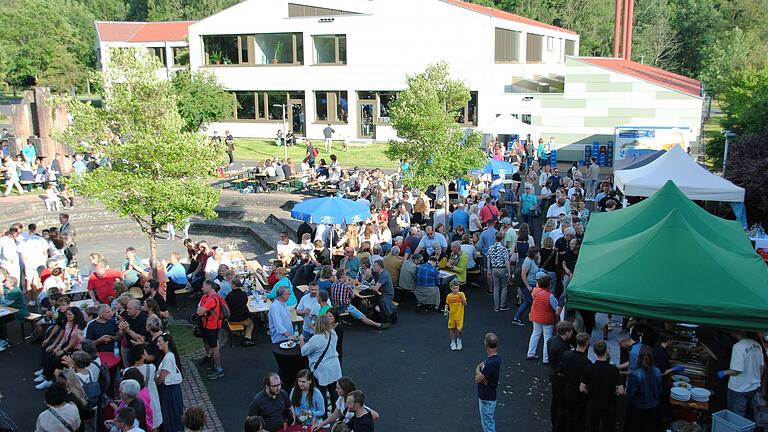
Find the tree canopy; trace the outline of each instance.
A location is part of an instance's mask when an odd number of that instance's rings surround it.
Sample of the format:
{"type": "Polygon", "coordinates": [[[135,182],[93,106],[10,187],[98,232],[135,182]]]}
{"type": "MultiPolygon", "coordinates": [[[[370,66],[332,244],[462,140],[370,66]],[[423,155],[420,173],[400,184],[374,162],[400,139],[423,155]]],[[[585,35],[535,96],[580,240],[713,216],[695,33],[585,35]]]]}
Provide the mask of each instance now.
{"type": "Polygon", "coordinates": [[[410,166],[410,173],[404,176],[403,181],[408,185],[424,190],[429,186],[440,185],[467,175],[470,170],[481,167],[485,163],[486,157],[484,151],[479,148],[480,138],[479,133],[463,131],[456,121],[460,111],[470,99],[470,91],[462,81],[449,79],[449,66],[443,62],[427,67],[424,72],[407,77],[407,88],[400,93],[390,109],[391,123],[401,139],[391,140],[386,153],[390,159],[407,161],[410,166]]]}
{"type": "Polygon", "coordinates": [[[73,121],[61,135],[60,140],[80,150],[94,153],[109,161],[108,166],[103,166],[73,180],[74,187],[85,196],[102,202],[106,207],[122,216],[130,216],[137,222],[150,241],[152,264],[156,264],[156,236],[167,223],[180,224],[193,215],[211,218],[217,216],[213,210],[219,198],[219,192],[210,186],[209,179],[223,160],[224,150],[222,146],[195,132],[184,132],[184,123],[177,110],[176,99],[169,82],[160,80],[155,73],[156,64],[132,49],[114,53],[108,71],[100,76],[104,90],[104,108],[98,108],[73,98],[64,98],[73,117],[73,121]]]}
{"type": "Polygon", "coordinates": [[[235,101],[231,93],[226,91],[213,74],[206,72],[200,72],[178,71],[172,79],[172,87],[176,97],[178,110],[184,123],[183,129],[191,132],[198,131],[202,125],[232,117],[235,105],[235,101]]]}

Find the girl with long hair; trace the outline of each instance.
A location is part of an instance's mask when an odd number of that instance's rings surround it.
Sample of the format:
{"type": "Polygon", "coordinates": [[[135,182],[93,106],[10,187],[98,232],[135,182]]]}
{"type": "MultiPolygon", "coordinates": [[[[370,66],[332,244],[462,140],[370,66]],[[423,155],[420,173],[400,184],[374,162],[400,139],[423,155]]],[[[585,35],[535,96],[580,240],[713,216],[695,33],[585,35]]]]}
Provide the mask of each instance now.
{"type": "Polygon", "coordinates": [[[155,378],[158,389],[163,420],[163,430],[166,432],[182,432],[184,429],[182,418],[184,409],[181,388],[182,374],[177,347],[170,334],[165,333],[158,337],[157,344],[163,356],[155,378]]]}
{"type": "Polygon", "coordinates": [[[629,376],[626,391],[628,399],[627,410],[624,432],[637,432],[659,430],[659,422],[660,418],[658,408],[662,391],[661,371],[653,364],[653,349],[647,345],[643,345],[640,350],[636,367],[629,376]]]}
{"type": "Polygon", "coordinates": [[[315,378],[309,369],[303,369],[297,373],[295,384],[290,394],[291,408],[298,422],[305,425],[310,425],[312,421],[321,419],[325,415],[324,399],[321,392],[317,387],[315,378]]]}

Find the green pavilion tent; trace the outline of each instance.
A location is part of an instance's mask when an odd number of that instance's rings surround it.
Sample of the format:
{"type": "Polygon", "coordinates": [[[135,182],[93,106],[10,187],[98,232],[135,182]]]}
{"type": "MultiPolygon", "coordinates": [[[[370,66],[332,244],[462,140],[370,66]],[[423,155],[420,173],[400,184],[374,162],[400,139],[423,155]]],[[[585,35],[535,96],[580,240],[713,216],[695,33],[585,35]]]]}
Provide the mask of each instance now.
{"type": "Polygon", "coordinates": [[[575,271],[567,292],[567,306],[571,308],[614,313],[631,316],[691,323],[719,327],[768,330],[768,269],[760,256],[755,253],[738,222],[728,221],[709,214],[683,195],[672,182],[668,182],[657,194],[642,202],[623,210],[595,215],[590,222],[575,271]]]}

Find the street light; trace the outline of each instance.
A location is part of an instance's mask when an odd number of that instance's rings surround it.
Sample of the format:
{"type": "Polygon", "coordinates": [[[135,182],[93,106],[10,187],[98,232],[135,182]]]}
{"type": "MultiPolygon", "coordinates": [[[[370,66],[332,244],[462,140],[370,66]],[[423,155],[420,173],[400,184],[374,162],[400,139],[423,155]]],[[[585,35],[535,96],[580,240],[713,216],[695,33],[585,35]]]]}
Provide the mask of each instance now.
{"type": "Polygon", "coordinates": [[[723,170],[722,168],[723,177],[725,177],[728,152],[729,143],[729,139],[738,136],[730,130],[721,131],[724,136],[725,140],[724,150],[723,163],[723,170]]]}
{"type": "Polygon", "coordinates": [[[288,160],[287,139],[287,133],[286,110],[286,104],[273,104],[274,107],[282,107],[283,132],[284,152],[284,160],[288,160]]]}

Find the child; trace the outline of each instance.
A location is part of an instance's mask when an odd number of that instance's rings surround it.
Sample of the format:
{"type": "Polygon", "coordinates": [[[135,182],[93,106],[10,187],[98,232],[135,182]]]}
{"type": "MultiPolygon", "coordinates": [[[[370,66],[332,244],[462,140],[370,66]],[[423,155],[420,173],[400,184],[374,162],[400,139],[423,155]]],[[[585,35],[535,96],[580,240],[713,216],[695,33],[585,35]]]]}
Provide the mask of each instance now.
{"type": "Polygon", "coordinates": [[[467,303],[466,295],[459,290],[461,284],[457,279],[453,279],[450,283],[450,287],[451,293],[446,296],[445,312],[448,316],[448,323],[449,335],[451,340],[450,347],[452,351],[458,351],[462,350],[462,333],[464,317],[464,310],[467,303]]]}
{"type": "Polygon", "coordinates": [[[74,209],[73,201],[74,197],[74,193],[69,185],[64,185],[62,190],[59,196],[65,208],[74,209]]]}
{"type": "Polygon", "coordinates": [[[47,211],[59,211],[59,200],[58,191],[54,183],[49,183],[46,192],[45,204],[47,211]]]}

